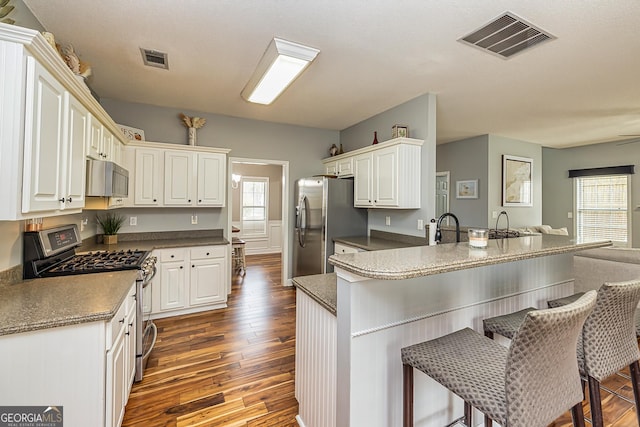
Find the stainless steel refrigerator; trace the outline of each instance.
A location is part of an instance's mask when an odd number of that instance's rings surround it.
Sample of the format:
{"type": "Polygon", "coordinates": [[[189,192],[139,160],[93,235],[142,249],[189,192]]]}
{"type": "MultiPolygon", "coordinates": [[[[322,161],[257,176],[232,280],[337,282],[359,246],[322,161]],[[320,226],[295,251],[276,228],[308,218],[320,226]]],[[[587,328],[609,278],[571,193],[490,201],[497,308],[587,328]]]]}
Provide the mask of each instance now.
{"type": "Polygon", "coordinates": [[[334,253],[333,237],[366,236],[367,232],[367,209],[354,208],[353,180],[332,178],[320,176],[300,179],[296,183],[295,188],[296,214],[293,250],[293,277],[333,272],[333,266],[328,263],[328,257],[334,253]]]}

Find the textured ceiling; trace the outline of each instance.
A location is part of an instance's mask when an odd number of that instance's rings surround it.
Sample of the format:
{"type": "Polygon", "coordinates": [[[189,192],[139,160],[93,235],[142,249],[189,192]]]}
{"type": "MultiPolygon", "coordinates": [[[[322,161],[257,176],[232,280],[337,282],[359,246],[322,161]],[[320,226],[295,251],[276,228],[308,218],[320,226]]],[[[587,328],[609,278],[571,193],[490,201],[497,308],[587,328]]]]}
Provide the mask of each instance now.
{"type": "Polygon", "coordinates": [[[110,0],[23,0],[46,29],[63,42],[71,42],[83,60],[92,64],[91,86],[101,97],[306,126],[339,130],[427,92],[437,94],[437,141],[443,143],[483,134],[493,134],[556,147],[562,147],[625,139],[619,135],[640,133],[640,39],[638,35],[640,4],[637,0],[526,1],[520,0],[311,0],[110,0]],[[239,95],[269,42],[275,36],[315,47],[321,51],[313,65],[271,106],[249,105],[239,95]],[[557,38],[505,60],[456,41],[508,10],[557,38]],[[142,66],[140,46],[169,53],[169,71],[142,66]]]}

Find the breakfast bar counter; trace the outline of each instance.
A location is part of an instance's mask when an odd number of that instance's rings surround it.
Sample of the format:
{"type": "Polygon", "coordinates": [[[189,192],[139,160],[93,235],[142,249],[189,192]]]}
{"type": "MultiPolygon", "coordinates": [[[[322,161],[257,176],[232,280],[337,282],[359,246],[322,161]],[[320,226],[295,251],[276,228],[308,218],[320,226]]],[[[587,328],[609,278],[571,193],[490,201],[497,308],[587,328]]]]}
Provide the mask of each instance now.
{"type": "MultiPolygon", "coordinates": [[[[565,236],[535,235],[508,239],[489,240],[487,248],[471,248],[467,242],[330,256],[336,275],[336,316],[319,304],[317,292],[298,292],[301,301],[297,304],[296,395],[299,402],[298,419],[301,425],[376,426],[402,426],[402,368],[400,348],[438,337],[466,327],[481,331],[482,319],[515,311],[531,306],[543,308],[548,300],[573,293],[573,252],[607,246],[612,242],[579,243],[565,236]],[[327,394],[335,397],[326,402],[316,398],[327,394]]],[[[415,375],[415,426],[446,425],[463,415],[463,401],[424,375],[415,375]]],[[[309,285],[316,285],[322,282],[316,277],[309,285]]]]}

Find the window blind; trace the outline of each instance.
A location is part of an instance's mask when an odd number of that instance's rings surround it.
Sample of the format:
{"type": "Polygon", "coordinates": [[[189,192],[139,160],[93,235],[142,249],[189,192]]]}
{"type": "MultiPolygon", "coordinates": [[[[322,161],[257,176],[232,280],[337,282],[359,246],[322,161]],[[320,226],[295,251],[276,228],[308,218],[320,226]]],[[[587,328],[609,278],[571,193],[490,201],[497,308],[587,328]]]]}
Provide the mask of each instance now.
{"type": "Polygon", "coordinates": [[[580,177],[576,179],[576,233],[578,238],[583,241],[609,240],[626,243],[628,239],[628,175],[612,175],[610,176],[602,176],[580,177]]]}

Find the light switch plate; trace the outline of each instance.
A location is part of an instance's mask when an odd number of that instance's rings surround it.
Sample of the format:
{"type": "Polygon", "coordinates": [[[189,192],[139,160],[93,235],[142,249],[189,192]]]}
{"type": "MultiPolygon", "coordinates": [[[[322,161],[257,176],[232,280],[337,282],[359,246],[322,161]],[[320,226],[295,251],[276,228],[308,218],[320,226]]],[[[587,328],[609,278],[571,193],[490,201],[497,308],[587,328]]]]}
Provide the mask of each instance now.
{"type": "Polygon", "coordinates": [[[135,216],[131,216],[130,219],[130,226],[137,226],[137,217],[135,216]]]}
{"type": "Polygon", "coordinates": [[[386,216],[385,218],[385,222],[386,226],[390,226],[391,225],[391,221],[390,216],[386,216]]]}

